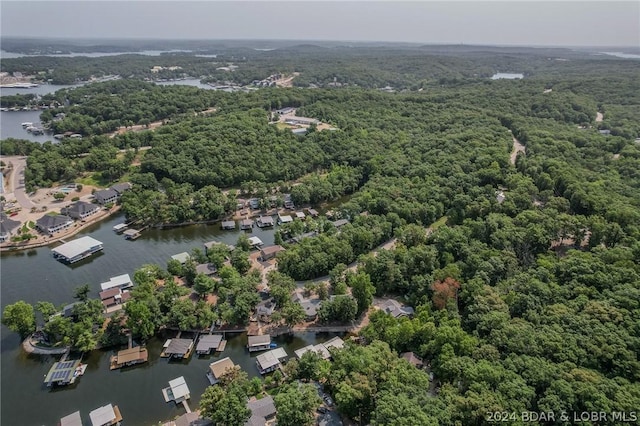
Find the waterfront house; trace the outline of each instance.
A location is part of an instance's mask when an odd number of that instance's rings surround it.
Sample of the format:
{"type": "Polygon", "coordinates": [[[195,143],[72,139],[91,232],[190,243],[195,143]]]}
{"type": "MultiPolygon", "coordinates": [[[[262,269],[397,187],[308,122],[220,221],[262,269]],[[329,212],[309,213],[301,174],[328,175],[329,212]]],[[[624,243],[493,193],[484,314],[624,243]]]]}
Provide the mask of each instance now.
{"type": "Polygon", "coordinates": [[[213,350],[217,350],[223,340],[223,336],[218,334],[213,334],[211,335],[202,335],[199,339],[196,348],[196,353],[200,355],[209,354],[213,350]]]}
{"type": "Polygon", "coordinates": [[[275,405],[272,396],[270,395],[260,399],[251,398],[247,404],[247,408],[251,411],[251,415],[245,424],[245,426],[265,426],[269,422],[274,419],[277,413],[275,405]]]}
{"type": "Polygon", "coordinates": [[[403,305],[397,301],[392,299],[388,299],[382,306],[382,309],[387,313],[391,315],[396,318],[414,315],[414,309],[411,307],[403,305]]]}
{"type": "Polygon", "coordinates": [[[184,359],[189,358],[193,349],[194,343],[192,339],[188,339],[172,338],[174,339],[169,339],[165,342],[164,349],[161,354],[161,357],[177,358],[184,359]]]}
{"type": "Polygon", "coordinates": [[[174,379],[169,382],[169,387],[161,389],[166,402],[174,401],[177,404],[190,399],[190,392],[185,380],[183,376],[174,379]]]}
{"type": "Polygon", "coordinates": [[[293,222],[293,218],[289,215],[282,215],[278,214],[278,224],[280,225],[293,222]]]}
{"type": "Polygon", "coordinates": [[[190,260],[190,257],[189,253],[185,252],[184,252],[171,256],[172,259],[176,260],[181,264],[183,265],[187,263],[186,262],[190,260]]]}
{"type": "Polygon", "coordinates": [[[99,204],[103,205],[111,203],[115,203],[119,197],[119,193],[112,189],[101,190],[97,191],[93,194],[95,199],[99,204]]]}
{"type": "Polygon", "coordinates": [[[0,212],[0,242],[4,242],[8,240],[17,228],[19,230],[20,222],[9,219],[6,214],[0,212]]]}
{"type": "Polygon", "coordinates": [[[73,263],[83,259],[103,249],[102,242],[88,236],[86,236],[81,238],[74,240],[52,249],[53,256],[57,259],[69,263],[73,263]]]}
{"type": "Polygon", "coordinates": [[[270,348],[271,343],[271,339],[270,335],[257,335],[255,336],[248,336],[248,342],[247,347],[249,352],[253,352],[267,350],[270,348]]]}
{"type": "Polygon", "coordinates": [[[63,215],[50,215],[48,214],[43,216],[36,221],[36,228],[42,233],[50,235],[68,228],[73,224],[73,220],[69,216],[63,215]]]}
{"type": "Polygon", "coordinates": [[[251,248],[256,248],[263,245],[263,243],[261,239],[255,236],[251,236],[250,238],[249,236],[249,241],[251,248]]]}
{"type": "Polygon", "coordinates": [[[101,407],[90,412],[89,415],[91,422],[92,426],[105,426],[120,425],[120,423],[123,419],[118,407],[111,404],[106,405],[101,407]]]}
{"type": "Polygon", "coordinates": [[[260,321],[267,322],[271,322],[271,317],[276,307],[272,297],[268,299],[264,300],[257,304],[255,309],[256,311],[256,318],[260,321]]]}
{"type": "Polygon", "coordinates": [[[275,258],[277,254],[278,253],[285,250],[282,246],[278,245],[274,245],[272,246],[264,247],[264,248],[260,250],[260,257],[262,261],[266,261],[275,258]]]}
{"type": "Polygon", "coordinates": [[[248,203],[251,209],[258,209],[260,206],[260,200],[257,198],[252,198],[248,200],[248,203]]]}
{"type": "Polygon", "coordinates": [[[240,229],[243,230],[248,230],[252,229],[254,225],[254,221],[251,219],[245,219],[240,222],[240,229]]]}
{"type": "Polygon", "coordinates": [[[222,221],[221,224],[221,229],[226,230],[231,230],[235,229],[236,225],[236,222],[232,220],[228,221],[222,221]]]}
{"type": "Polygon", "coordinates": [[[298,350],[294,351],[296,356],[301,359],[304,354],[310,351],[316,352],[320,358],[326,360],[330,358],[330,354],[326,347],[320,343],[316,345],[309,345],[298,350]]]}
{"type": "Polygon", "coordinates": [[[148,361],[148,352],[146,348],[138,346],[139,347],[135,347],[123,350],[117,352],[117,354],[110,357],[110,369],[112,370],[121,368],[146,362],[148,361]]]}
{"type": "Polygon", "coordinates": [[[66,416],[61,418],[59,422],[59,426],[82,426],[82,422],[80,413],[81,412],[77,411],[75,412],[70,414],[66,416]]]}
{"type": "Polygon", "coordinates": [[[274,226],[274,221],[272,217],[270,216],[260,216],[257,220],[256,222],[258,227],[262,228],[265,227],[270,227],[274,226]]]}
{"type": "Polygon", "coordinates": [[[130,190],[132,187],[131,183],[126,182],[113,185],[110,189],[118,193],[118,197],[122,195],[125,191],[130,190]]]}
{"type": "Polygon", "coordinates": [[[292,199],[291,194],[283,194],[284,208],[288,209],[292,209],[295,207],[292,199]]]}
{"type": "Polygon", "coordinates": [[[216,266],[210,263],[205,263],[207,264],[197,264],[195,268],[196,274],[202,274],[206,276],[210,277],[216,274],[217,271],[216,266]]]}
{"type": "Polygon", "coordinates": [[[222,359],[212,363],[209,366],[209,371],[207,376],[212,386],[218,383],[222,377],[237,368],[238,368],[228,356],[222,359]]]}
{"type": "Polygon", "coordinates": [[[65,208],[61,209],[61,212],[76,220],[83,220],[92,215],[99,212],[100,208],[98,205],[82,201],[78,201],[65,208]]]}
{"type": "Polygon", "coordinates": [[[54,363],[45,377],[44,382],[48,387],[57,386],[65,386],[74,383],[77,378],[83,374],[87,367],[85,364],[81,364],[80,360],[69,360],[67,361],[62,361],[54,363]]]}
{"type": "Polygon", "coordinates": [[[288,357],[288,355],[283,348],[276,348],[261,354],[256,357],[256,363],[259,370],[260,374],[264,375],[265,374],[274,371],[280,367],[282,362],[288,357]]]}
{"type": "Polygon", "coordinates": [[[124,303],[129,300],[131,296],[128,290],[123,291],[120,287],[115,287],[103,291],[98,294],[104,307],[106,313],[110,313],[114,312],[123,308],[124,303]]]}
{"type": "Polygon", "coordinates": [[[314,321],[317,317],[317,312],[321,304],[321,299],[316,299],[306,298],[299,292],[295,292],[292,297],[292,302],[299,303],[305,312],[305,321],[314,321]]]}
{"type": "Polygon", "coordinates": [[[299,212],[295,212],[295,215],[297,219],[303,220],[307,217],[306,216],[302,211],[297,211],[299,212]]]}
{"type": "Polygon", "coordinates": [[[133,287],[133,284],[129,274],[123,274],[118,276],[112,277],[106,282],[100,284],[102,291],[108,290],[114,288],[119,288],[123,290],[133,287]]]}

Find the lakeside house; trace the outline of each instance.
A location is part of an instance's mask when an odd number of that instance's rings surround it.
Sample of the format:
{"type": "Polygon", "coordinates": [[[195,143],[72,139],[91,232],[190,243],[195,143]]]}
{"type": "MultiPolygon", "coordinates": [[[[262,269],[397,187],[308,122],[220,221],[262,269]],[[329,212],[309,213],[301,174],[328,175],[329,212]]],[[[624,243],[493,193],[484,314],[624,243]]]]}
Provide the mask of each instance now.
{"type": "Polygon", "coordinates": [[[117,202],[119,197],[119,193],[112,189],[101,190],[97,191],[93,194],[95,199],[99,204],[103,205],[117,202]]]}
{"type": "Polygon", "coordinates": [[[303,220],[307,217],[306,216],[303,211],[298,211],[294,213],[297,219],[303,220]]]}
{"type": "Polygon", "coordinates": [[[321,358],[326,360],[331,358],[330,348],[339,349],[344,349],[344,342],[341,338],[336,336],[326,342],[319,344],[313,345],[309,345],[295,351],[296,356],[300,359],[306,352],[311,351],[315,351],[321,358]]]}
{"type": "Polygon", "coordinates": [[[125,183],[121,183],[113,185],[110,189],[118,193],[118,197],[122,195],[125,191],[129,190],[132,188],[132,184],[128,182],[123,182],[125,183]]]}
{"type": "Polygon", "coordinates": [[[148,361],[148,352],[146,348],[138,346],[139,347],[135,347],[123,350],[117,352],[117,354],[110,357],[110,370],[119,369],[125,367],[143,363],[148,361]]]}
{"type": "Polygon", "coordinates": [[[258,227],[262,228],[265,227],[270,227],[274,226],[274,221],[272,217],[270,216],[260,216],[256,221],[258,227]]]}
{"type": "Polygon", "coordinates": [[[276,370],[281,367],[281,363],[289,356],[283,348],[276,348],[261,354],[256,357],[256,363],[259,370],[260,374],[264,375],[265,374],[276,370]]]}
{"type": "Polygon", "coordinates": [[[47,214],[39,218],[36,222],[36,228],[42,233],[50,235],[68,228],[74,223],[73,219],[66,215],[51,215],[47,214]]]}
{"type": "Polygon", "coordinates": [[[284,206],[285,209],[293,209],[296,207],[295,206],[292,199],[291,194],[283,194],[284,206]]]}
{"type": "Polygon", "coordinates": [[[184,252],[174,255],[170,256],[173,260],[177,260],[180,264],[184,265],[185,264],[190,260],[190,256],[188,252],[184,252]]]}
{"type": "Polygon", "coordinates": [[[71,360],[67,361],[55,362],[45,377],[44,382],[48,387],[57,386],[64,386],[73,384],[78,377],[84,374],[87,366],[88,365],[82,364],[80,360],[71,360]]]}
{"type": "Polygon", "coordinates": [[[207,373],[207,377],[212,385],[218,384],[222,377],[232,371],[238,368],[228,356],[224,358],[214,362],[209,365],[209,372],[207,373]]]}
{"type": "Polygon", "coordinates": [[[282,215],[278,214],[278,224],[280,225],[293,222],[293,218],[289,215],[282,215]]]}
{"type": "Polygon", "coordinates": [[[83,220],[90,216],[99,212],[101,208],[95,204],[82,201],[78,201],[65,208],[61,209],[61,213],[65,214],[74,219],[79,220],[83,220]]]}
{"type": "Polygon", "coordinates": [[[236,222],[232,220],[228,221],[222,221],[221,224],[221,229],[226,230],[234,230],[236,226],[236,222]]]}
{"type": "Polygon", "coordinates": [[[92,411],[89,414],[92,426],[106,426],[119,425],[123,418],[121,414],[117,405],[108,404],[92,411]]]}
{"type": "Polygon", "coordinates": [[[242,219],[240,223],[240,229],[243,230],[248,230],[252,229],[254,225],[254,221],[251,219],[242,219]]]}
{"type": "Polygon", "coordinates": [[[55,259],[70,263],[74,263],[87,257],[103,249],[102,242],[88,236],[86,236],[61,245],[51,250],[55,259]]]}
{"type": "Polygon", "coordinates": [[[188,339],[172,338],[174,339],[169,339],[165,342],[164,349],[161,354],[161,357],[165,357],[174,358],[184,359],[189,358],[193,349],[194,343],[193,339],[188,339]]]}
{"type": "Polygon", "coordinates": [[[114,312],[123,308],[124,304],[131,298],[131,293],[127,290],[123,290],[119,287],[115,287],[103,291],[99,293],[100,299],[104,307],[105,313],[109,314],[114,312]]]}
{"type": "Polygon", "coordinates": [[[251,412],[251,415],[245,424],[245,426],[264,426],[275,418],[277,411],[273,399],[271,395],[268,395],[260,399],[253,398],[248,401],[247,406],[251,412]]]}
{"type": "Polygon", "coordinates": [[[310,216],[314,218],[319,216],[319,212],[317,210],[310,208],[306,210],[310,216]]]}
{"type": "Polygon", "coordinates": [[[255,308],[256,314],[256,318],[260,321],[267,322],[267,323],[271,321],[271,315],[275,312],[276,305],[273,298],[269,298],[258,303],[255,308]]]}
{"type": "Polygon", "coordinates": [[[271,339],[270,335],[258,335],[254,336],[248,336],[248,342],[247,347],[249,352],[254,352],[266,350],[270,349],[271,339]]]}
{"type": "Polygon", "coordinates": [[[400,357],[404,359],[412,365],[416,367],[417,368],[422,368],[424,365],[424,361],[413,352],[405,352],[400,355],[400,357]]]}
{"type": "Polygon", "coordinates": [[[391,315],[396,318],[414,315],[414,308],[404,305],[393,299],[388,299],[381,307],[385,312],[391,315]]]}
{"type": "Polygon", "coordinates": [[[335,227],[339,229],[340,228],[345,225],[349,223],[350,222],[346,219],[341,219],[333,222],[332,223],[335,227]]]}
{"type": "Polygon", "coordinates": [[[265,247],[260,250],[260,257],[262,261],[266,261],[275,258],[277,254],[278,253],[285,250],[282,246],[278,245],[275,245],[271,246],[265,247]]]}
{"type": "Polygon", "coordinates": [[[59,422],[59,426],[82,426],[82,421],[81,416],[79,411],[70,414],[66,416],[61,418],[59,422]]]}
{"type": "Polygon", "coordinates": [[[19,229],[20,222],[9,219],[6,214],[0,212],[0,242],[4,242],[8,240],[13,234],[15,229],[19,229]]]}
{"type": "Polygon", "coordinates": [[[166,402],[174,401],[177,404],[190,399],[190,392],[185,380],[183,376],[177,378],[169,381],[169,387],[161,389],[166,402]]]}
{"type": "Polygon", "coordinates": [[[217,270],[217,268],[211,263],[207,263],[205,264],[197,264],[195,268],[196,274],[202,274],[206,276],[210,277],[216,274],[217,270]]]}
{"type": "Polygon", "coordinates": [[[305,321],[314,321],[317,317],[317,312],[321,305],[322,301],[318,298],[305,298],[301,292],[295,292],[292,297],[292,301],[301,305],[301,306],[305,312],[305,321]]]}
{"type": "Polygon", "coordinates": [[[114,288],[119,288],[123,290],[133,287],[133,283],[129,275],[130,274],[123,274],[111,278],[106,282],[100,284],[102,291],[108,290],[114,288]]]}
{"type": "Polygon", "coordinates": [[[212,350],[217,350],[223,340],[223,336],[218,334],[214,334],[210,335],[202,335],[199,339],[196,348],[196,353],[200,355],[210,354],[212,350]]]}

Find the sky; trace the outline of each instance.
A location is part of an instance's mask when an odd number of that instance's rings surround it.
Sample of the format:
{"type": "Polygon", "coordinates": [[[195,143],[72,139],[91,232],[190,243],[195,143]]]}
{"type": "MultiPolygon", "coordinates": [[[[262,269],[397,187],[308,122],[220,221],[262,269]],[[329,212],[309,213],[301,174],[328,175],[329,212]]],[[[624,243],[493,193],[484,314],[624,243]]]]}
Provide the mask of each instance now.
{"type": "Polygon", "coordinates": [[[640,47],[640,1],[525,1],[521,0],[499,1],[353,1],[237,1],[61,1],[1,0],[0,5],[0,36],[68,38],[150,38],[173,39],[252,39],[412,42],[430,44],[461,44],[559,46],[623,46],[640,47]]]}

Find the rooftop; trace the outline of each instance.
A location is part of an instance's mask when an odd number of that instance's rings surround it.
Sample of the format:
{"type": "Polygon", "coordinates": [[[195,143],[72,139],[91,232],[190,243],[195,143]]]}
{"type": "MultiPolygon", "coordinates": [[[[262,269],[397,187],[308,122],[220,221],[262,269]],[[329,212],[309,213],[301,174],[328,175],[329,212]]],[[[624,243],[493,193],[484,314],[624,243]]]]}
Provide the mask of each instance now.
{"type": "Polygon", "coordinates": [[[189,339],[185,339],[173,338],[175,339],[170,339],[170,341],[166,349],[165,348],[165,353],[169,354],[173,354],[184,355],[188,353],[191,348],[193,344],[193,340],[189,339]]]}
{"type": "Polygon", "coordinates": [[[279,364],[281,359],[287,358],[287,354],[283,348],[277,348],[261,354],[256,357],[256,360],[260,367],[264,370],[279,364]]]}
{"type": "Polygon", "coordinates": [[[190,257],[189,253],[185,252],[184,252],[174,255],[170,257],[175,260],[176,260],[182,264],[185,264],[190,258],[190,257]]]}
{"type": "Polygon", "coordinates": [[[52,252],[68,259],[74,258],[80,255],[97,246],[103,245],[101,244],[103,243],[89,236],[86,236],[81,238],[71,241],[53,249],[52,248],[52,252]]]}
{"type": "Polygon", "coordinates": [[[214,378],[218,379],[236,366],[229,357],[226,357],[210,364],[210,370],[214,377],[214,378]]]}
{"type": "MultiPolygon", "coordinates": [[[[269,395],[263,398],[254,400],[247,403],[247,407],[251,410],[251,417],[256,417],[261,418],[264,425],[264,420],[275,415],[276,413],[276,408],[272,397],[273,396],[269,395]]],[[[252,424],[251,422],[246,424],[252,424]]]]}
{"type": "Polygon", "coordinates": [[[148,361],[148,353],[146,349],[140,346],[136,347],[120,351],[117,354],[117,360],[118,364],[122,364],[138,360],[148,361]]]}
{"type": "Polygon", "coordinates": [[[124,274],[109,278],[108,282],[101,283],[101,287],[102,291],[117,287],[121,288],[125,288],[132,287],[133,285],[132,281],[129,274],[124,274]]]}
{"type": "Polygon", "coordinates": [[[271,255],[285,250],[283,246],[278,245],[274,245],[272,246],[264,247],[261,251],[261,255],[263,256],[268,255],[266,256],[271,255]]]}
{"type": "Polygon", "coordinates": [[[250,238],[249,236],[249,241],[252,246],[258,246],[263,245],[263,243],[261,239],[255,236],[251,236],[250,238]]]}
{"type": "Polygon", "coordinates": [[[108,404],[92,411],[88,414],[91,420],[92,426],[100,426],[113,424],[117,419],[116,413],[113,406],[110,404],[108,404]]]}
{"type": "Polygon", "coordinates": [[[216,349],[220,344],[222,340],[223,336],[218,334],[214,334],[212,335],[202,335],[198,341],[196,348],[196,352],[205,351],[209,351],[212,349],[216,349]]]}
{"type": "Polygon", "coordinates": [[[80,413],[81,412],[77,411],[75,412],[70,414],[60,419],[59,426],[82,426],[82,422],[80,413]]]}
{"type": "Polygon", "coordinates": [[[271,339],[270,335],[258,335],[256,336],[248,336],[248,346],[259,346],[266,345],[270,344],[271,340],[271,339]]]}
{"type": "Polygon", "coordinates": [[[183,376],[173,379],[173,380],[169,381],[169,386],[174,399],[177,399],[189,396],[189,390],[185,380],[183,376]]]}

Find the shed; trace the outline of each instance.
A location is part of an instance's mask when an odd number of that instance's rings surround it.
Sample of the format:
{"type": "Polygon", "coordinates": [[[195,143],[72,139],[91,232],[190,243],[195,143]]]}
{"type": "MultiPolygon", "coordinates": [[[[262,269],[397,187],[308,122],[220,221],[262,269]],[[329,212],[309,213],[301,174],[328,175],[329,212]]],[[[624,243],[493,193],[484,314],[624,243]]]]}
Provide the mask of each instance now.
{"type": "Polygon", "coordinates": [[[296,218],[299,219],[304,220],[306,216],[302,211],[297,211],[299,212],[295,212],[296,218]]]}
{"type": "Polygon", "coordinates": [[[319,212],[317,210],[310,208],[308,209],[307,210],[308,214],[313,217],[317,217],[319,216],[319,212]]]}
{"type": "Polygon", "coordinates": [[[331,223],[337,228],[339,228],[349,223],[349,221],[345,219],[339,219],[341,220],[337,220],[331,223]]]}

